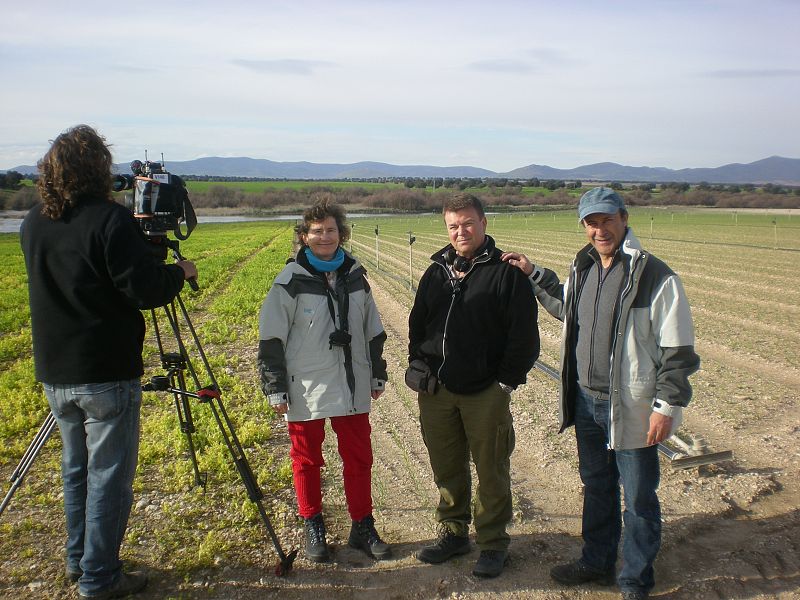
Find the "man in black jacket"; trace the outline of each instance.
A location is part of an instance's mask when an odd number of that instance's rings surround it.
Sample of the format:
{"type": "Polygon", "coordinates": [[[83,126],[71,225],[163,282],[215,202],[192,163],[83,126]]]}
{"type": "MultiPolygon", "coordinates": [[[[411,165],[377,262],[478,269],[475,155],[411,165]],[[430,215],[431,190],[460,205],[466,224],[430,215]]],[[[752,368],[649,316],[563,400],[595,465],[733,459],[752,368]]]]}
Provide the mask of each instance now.
{"type": "Polygon", "coordinates": [[[421,278],[409,321],[409,368],[405,381],[419,393],[420,423],[440,497],[436,515],[440,525],[438,540],[418,553],[418,560],[437,564],[469,551],[468,527],[472,519],[470,508],[471,494],[470,453],[479,479],[475,508],[476,541],[481,552],[472,574],[481,577],[498,577],[507,562],[510,539],[505,529],[513,516],[510,483],[510,456],[514,447],[513,424],[509,406],[511,391],[524,382],[539,353],[539,338],[533,291],[522,273],[500,260],[501,251],[495,247],[494,240],[485,234],[487,221],[479,198],[463,193],[446,202],[442,210],[451,243],[430,257],[434,261],[421,278]]]}
{"type": "Polygon", "coordinates": [[[81,124],[58,136],[39,164],[38,189],[43,202],[29,210],[21,229],[21,241],[28,277],[35,372],[37,380],[41,382],[62,437],[62,472],[67,530],[66,555],[66,578],[78,582],[80,598],[100,599],[121,597],[144,589],[148,579],[141,573],[123,573],[119,553],[132,503],[132,485],[137,463],[143,365],[141,354],[146,324],[140,310],[165,305],[177,295],[186,279],[197,277],[196,267],[186,260],[168,266],[159,260],[130,212],[111,199],[111,155],[102,137],[89,127],[81,124]]]}

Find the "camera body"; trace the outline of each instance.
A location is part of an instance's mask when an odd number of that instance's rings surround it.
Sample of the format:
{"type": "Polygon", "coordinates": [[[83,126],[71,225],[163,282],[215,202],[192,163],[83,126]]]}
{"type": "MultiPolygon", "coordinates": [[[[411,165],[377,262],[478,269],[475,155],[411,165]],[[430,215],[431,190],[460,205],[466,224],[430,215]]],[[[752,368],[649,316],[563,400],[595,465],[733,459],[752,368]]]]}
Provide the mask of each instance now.
{"type": "Polygon", "coordinates": [[[337,329],[329,334],[329,343],[331,350],[334,346],[341,347],[346,347],[350,345],[352,338],[351,334],[343,330],[337,329]]]}
{"type": "Polygon", "coordinates": [[[126,194],[125,205],[133,214],[145,235],[154,241],[158,238],[164,238],[168,231],[172,231],[177,238],[182,240],[187,239],[197,222],[183,179],[168,172],[161,163],[135,160],[130,165],[133,175],[116,175],[113,179],[113,190],[117,192],[125,190],[132,190],[134,194],[126,194]],[[185,235],[181,230],[180,225],[185,222],[187,227],[185,235]]]}

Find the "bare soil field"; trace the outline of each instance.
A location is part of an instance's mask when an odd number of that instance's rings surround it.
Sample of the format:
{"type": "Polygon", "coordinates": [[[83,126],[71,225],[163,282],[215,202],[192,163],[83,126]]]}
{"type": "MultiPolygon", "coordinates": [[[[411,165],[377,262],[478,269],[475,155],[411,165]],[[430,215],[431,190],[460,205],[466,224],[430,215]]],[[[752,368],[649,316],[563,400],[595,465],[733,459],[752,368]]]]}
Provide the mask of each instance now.
{"type": "MultiPolygon", "coordinates": [[[[407,319],[411,296],[397,281],[379,274],[369,276],[388,335],[386,350],[392,384],[372,408],[375,518],[385,540],[393,544],[394,559],[377,563],[347,546],[349,526],[341,483],[341,466],[332,432],[325,441],[325,509],[334,561],[323,565],[307,562],[302,553],[302,532],[294,515],[291,489],[266,495],[284,548],[301,548],[290,575],[280,578],[273,574],[276,556],[265,535],[261,549],[242,560],[217,561],[209,568],[182,575],[160,565],[148,552],[147,537],[168,535],[170,494],[157,493],[157,482],[145,482],[145,491],[137,493],[131,521],[143,542],[123,546],[127,562],[150,573],[151,582],[141,599],[176,598],[252,600],[266,598],[286,600],[331,599],[441,599],[564,600],[619,598],[619,589],[590,585],[567,589],[548,578],[549,568],[580,555],[581,492],[573,433],[556,434],[556,383],[536,369],[530,373],[528,383],[512,394],[517,443],[511,462],[515,508],[512,526],[511,564],[498,579],[480,580],[470,574],[479,550],[439,566],[420,563],[413,555],[435,537],[436,524],[432,515],[438,497],[420,434],[415,394],[402,384],[407,352],[407,319]]],[[[684,429],[690,437],[714,450],[733,450],[735,460],[677,471],[663,459],[661,491],[664,535],[652,597],[667,600],[700,599],[800,599],[800,373],[792,351],[771,361],[768,354],[725,343],[710,335],[699,337],[697,348],[704,362],[693,380],[695,396],[685,415],[684,429]]],[[[33,506],[6,513],[3,518],[30,520],[30,546],[14,555],[0,556],[0,598],[77,598],[76,588],[65,583],[62,572],[63,517],[56,509],[33,506]],[[20,571],[34,572],[34,577],[9,576],[20,571]]],[[[559,324],[541,310],[542,362],[557,365],[559,324]]],[[[241,347],[243,377],[256,379],[254,349],[241,347]]],[[[271,442],[277,452],[289,455],[285,426],[277,421],[271,442]]],[[[699,303],[695,319],[719,324],[711,307],[701,309],[703,294],[690,290],[690,299],[699,303]]],[[[60,486],[58,472],[34,471],[35,485],[60,486]]],[[[779,329],[758,326],[754,329],[766,338],[778,336],[779,329]]],[[[751,315],[742,313],[739,331],[747,331],[751,315]]],[[[214,502],[211,490],[206,498],[196,494],[196,502],[214,502]]],[[[794,299],[788,299],[785,308],[796,311],[794,299]]],[[[725,327],[736,329],[736,322],[724,322],[725,327]]]]}

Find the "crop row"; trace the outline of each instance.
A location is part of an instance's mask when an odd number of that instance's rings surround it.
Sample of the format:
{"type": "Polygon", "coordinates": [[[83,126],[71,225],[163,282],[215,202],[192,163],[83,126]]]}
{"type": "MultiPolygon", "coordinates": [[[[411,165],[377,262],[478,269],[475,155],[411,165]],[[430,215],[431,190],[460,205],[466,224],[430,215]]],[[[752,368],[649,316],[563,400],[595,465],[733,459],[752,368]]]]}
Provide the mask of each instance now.
{"type": "MultiPolygon", "coordinates": [[[[694,317],[699,340],[707,340],[769,363],[783,364],[790,368],[800,368],[800,339],[794,326],[800,316],[800,289],[795,282],[794,267],[800,247],[800,218],[783,215],[779,231],[783,236],[781,248],[773,248],[769,240],[758,245],[759,237],[772,235],[774,215],[695,212],[669,212],[633,208],[629,222],[645,247],[664,260],[681,276],[691,303],[696,307],[694,317]],[[657,224],[651,236],[649,228],[651,213],[657,224]],[[668,228],[667,238],[660,237],[659,231],[668,228]]],[[[442,218],[436,214],[417,217],[374,219],[365,218],[356,221],[353,244],[360,257],[374,271],[405,283],[401,286],[407,295],[430,262],[429,256],[448,242],[442,218]]],[[[524,252],[535,262],[551,268],[563,278],[575,253],[587,241],[573,214],[561,211],[549,213],[488,215],[488,231],[502,249],[524,252]]]]}

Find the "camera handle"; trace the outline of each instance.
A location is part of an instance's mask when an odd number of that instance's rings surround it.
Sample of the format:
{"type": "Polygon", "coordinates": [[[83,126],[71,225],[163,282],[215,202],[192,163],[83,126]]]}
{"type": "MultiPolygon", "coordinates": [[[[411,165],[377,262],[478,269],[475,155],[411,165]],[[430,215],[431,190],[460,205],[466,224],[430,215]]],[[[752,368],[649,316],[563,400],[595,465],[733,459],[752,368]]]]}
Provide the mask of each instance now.
{"type": "Polygon", "coordinates": [[[248,497],[256,506],[274,547],[280,559],[275,568],[276,575],[283,576],[289,572],[297,554],[297,549],[285,554],[263,505],[264,494],[259,486],[230,419],[222,402],[220,389],[180,294],[163,308],[179,352],[165,352],[155,308],[150,311],[163,368],[167,371],[167,375],[153,377],[142,389],[167,392],[173,394],[182,432],[186,435],[194,468],[195,482],[205,488],[207,477],[199,471],[192,436],[195,430],[188,398],[195,398],[210,408],[225,443],[247,491],[248,497]],[[209,384],[201,387],[199,378],[182,336],[176,303],[183,321],[191,336],[194,349],[199,357],[209,384]],[[187,391],[184,371],[188,372],[197,392],[187,391]]]}
{"type": "MultiPolygon", "coordinates": [[[[173,256],[175,260],[186,260],[184,256],[180,254],[179,248],[179,244],[178,240],[171,240],[167,238],[166,243],[167,247],[171,249],[173,256]]],[[[187,280],[190,286],[193,291],[199,291],[199,286],[196,280],[196,278],[192,277],[187,280]]]]}

